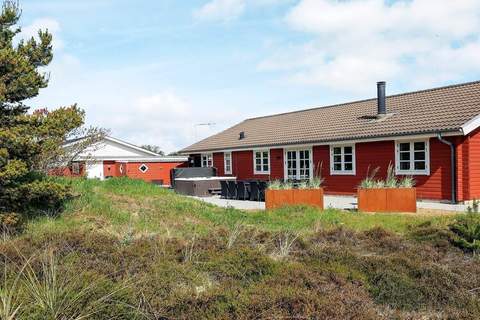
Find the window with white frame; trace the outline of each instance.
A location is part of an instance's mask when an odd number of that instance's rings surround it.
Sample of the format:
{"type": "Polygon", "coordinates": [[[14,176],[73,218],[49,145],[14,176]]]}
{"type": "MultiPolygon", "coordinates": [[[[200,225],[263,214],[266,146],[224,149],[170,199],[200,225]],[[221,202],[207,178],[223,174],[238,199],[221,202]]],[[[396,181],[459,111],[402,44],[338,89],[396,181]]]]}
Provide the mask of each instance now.
{"type": "Polygon", "coordinates": [[[224,155],[224,173],[227,174],[232,174],[232,156],[231,152],[225,152],[224,155]]]}
{"type": "Polygon", "coordinates": [[[332,175],[355,175],[355,145],[334,145],[330,147],[330,171],[332,175]]]}
{"type": "Polygon", "coordinates": [[[429,145],[428,140],[420,140],[416,141],[396,141],[396,173],[402,175],[430,175],[429,160],[429,145]]]}
{"type": "Polygon", "coordinates": [[[201,157],[201,166],[204,167],[213,167],[213,157],[212,153],[207,153],[209,154],[202,154],[201,157]]]}
{"type": "Polygon", "coordinates": [[[269,150],[254,150],[254,174],[269,174],[270,172],[270,159],[269,150]]]}

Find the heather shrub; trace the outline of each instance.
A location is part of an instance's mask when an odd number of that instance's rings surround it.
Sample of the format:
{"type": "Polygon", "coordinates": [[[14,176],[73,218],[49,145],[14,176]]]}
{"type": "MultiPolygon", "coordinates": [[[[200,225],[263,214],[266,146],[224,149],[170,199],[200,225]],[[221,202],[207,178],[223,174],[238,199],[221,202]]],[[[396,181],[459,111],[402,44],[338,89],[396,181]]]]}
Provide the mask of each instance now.
{"type": "Polygon", "coordinates": [[[464,250],[476,254],[480,251],[480,216],[474,213],[468,213],[463,216],[458,217],[455,222],[450,225],[450,229],[454,234],[453,240],[453,244],[464,250]]]}

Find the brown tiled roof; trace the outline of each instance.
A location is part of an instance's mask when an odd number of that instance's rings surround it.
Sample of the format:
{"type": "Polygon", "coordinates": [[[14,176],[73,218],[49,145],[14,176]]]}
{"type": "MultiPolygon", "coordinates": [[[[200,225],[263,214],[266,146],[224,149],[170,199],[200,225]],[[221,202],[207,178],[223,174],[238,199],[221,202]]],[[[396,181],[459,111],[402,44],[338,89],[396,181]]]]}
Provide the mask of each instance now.
{"type": "Polygon", "coordinates": [[[323,143],[337,141],[363,139],[432,133],[440,131],[445,132],[459,131],[462,125],[480,114],[480,81],[390,96],[386,99],[388,116],[380,120],[375,118],[377,111],[377,99],[372,99],[336,105],[249,119],[223,131],[185,148],[181,152],[188,153],[217,150],[298,144],[323,143]],[[245,132],[245,139],[239,139],[239,132],[245,132]]]}

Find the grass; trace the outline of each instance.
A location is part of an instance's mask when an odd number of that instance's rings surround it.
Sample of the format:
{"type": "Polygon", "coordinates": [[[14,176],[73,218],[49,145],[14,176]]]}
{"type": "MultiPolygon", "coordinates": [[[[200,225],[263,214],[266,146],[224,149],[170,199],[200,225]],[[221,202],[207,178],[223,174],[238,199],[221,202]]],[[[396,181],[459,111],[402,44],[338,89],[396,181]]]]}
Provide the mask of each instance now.
{"type": "Polygon", "coordinates": [[[139,233],[152,233],[184,236],[192,233],[207,234],[212,226],[224,226],[229,227],[238,224],[255,227],[267,231],[292,231],[307,234],[323,229],[330,229],[342,226],[361,231],[377,227],[381,227],[394,232],[403,234],[412,227],[429,221],[438,226],[445,226],[455,217],[449,216],[428,217],[424,216],[393,214],[367,214],[329,209],[322,212],[314,208],[306,207],[287,207],[271,211],[252,211],[248,212],[231,208],[225,209],[177,195],[172,191],[139,181],[124,179],[112,179],[104,182],[77,179],[67,182],[72,184],[77,194],[81,195],[68,204],[63,215],[55,219],[44,217],[29,223],[27,232],[39,232],[51,230],[87,229],[98,228],[120,234],[129,230],[139,233]]]}
{"type": "Polygon", "coordinates": [[[67,204],[64,212],[58,217],[44,217],[29,221],[21,234],[4,239],[0,244],[0,261],[4,272],[0,282],[1,319],[254,319],[302,318],[311,319],[412,319],[425,318],[480,319],[480,264],[475,256],[465,253],[453,246],[448,226],[454,217],[436,217],[390,214],[366,214],[329,209],[324,211],[306,207],[290,207],[277,210],[252,212],[220,208],[181,196],[147,183],[125,179],[103,181],[79,180],[63,180],[73,187],[78,196],[67,204]]]}

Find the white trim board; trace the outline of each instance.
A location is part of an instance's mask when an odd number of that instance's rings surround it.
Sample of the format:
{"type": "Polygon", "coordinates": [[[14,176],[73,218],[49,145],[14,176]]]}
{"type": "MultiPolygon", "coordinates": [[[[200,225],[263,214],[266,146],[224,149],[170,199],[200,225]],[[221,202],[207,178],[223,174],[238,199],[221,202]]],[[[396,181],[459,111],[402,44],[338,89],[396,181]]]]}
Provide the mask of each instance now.
{"type": "Polygon", "coordinates": [[[478,115],[465,123],[465,124],[461,126],[461,129],[464,135],[467,135],[475,130],[480,127],[480,115],[478,115]]]}

